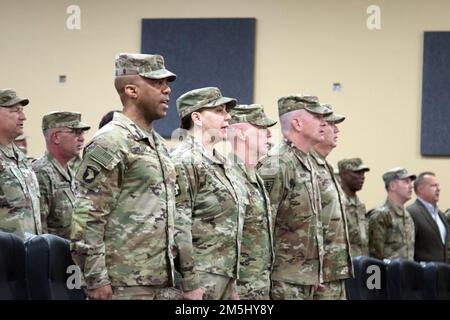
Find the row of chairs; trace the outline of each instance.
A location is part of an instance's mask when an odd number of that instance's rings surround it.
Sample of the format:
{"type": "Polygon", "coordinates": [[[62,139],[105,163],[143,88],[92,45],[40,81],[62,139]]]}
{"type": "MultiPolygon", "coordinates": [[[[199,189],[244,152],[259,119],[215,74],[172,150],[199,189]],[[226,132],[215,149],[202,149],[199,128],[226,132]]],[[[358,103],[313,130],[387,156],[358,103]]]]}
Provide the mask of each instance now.
{"type": "Polygon", "coordinates": [[[69,241],[55,235],[47,234],[32,237],[24,243],[20,238],[13,234],[0,231],[0,300],[84,300],[86,297],[84,291],[75,287],[68,286],[68,280],[73,275],[69,271],[74,269],[70,267],[75,265],[70,254],[70,250],[69,241]]]}
{"type": "MultiPolygon", "coordinates": [[[[0,231],[0,300],[55,300],[82,300],[86,298],[84,291],[70,286],[68,281],[72,274],[68,270],[75,265],[70,254],[69,241],[54,235],[46,234],[33,237],[25,242],[13,234],[0,231]]],[[[355,277],[346,281],[346,291],[348,300],[435,300],[450,299],[450,264],[432,262],[420,264],[416,262],[397,259],[382,261],[371,257],[359,256],[352,259],[354,265],[355,277]]]]}
{"type": "Polygon", "coordinates": [[[399,259],[390,259],[380,260],[371,257],[359,256],[352,259],[354,265],[355,277],[346,281],[346,291],[348,300],[450,300],[450,264],[435,262],[420,263],[412,261],[399,259]]]}

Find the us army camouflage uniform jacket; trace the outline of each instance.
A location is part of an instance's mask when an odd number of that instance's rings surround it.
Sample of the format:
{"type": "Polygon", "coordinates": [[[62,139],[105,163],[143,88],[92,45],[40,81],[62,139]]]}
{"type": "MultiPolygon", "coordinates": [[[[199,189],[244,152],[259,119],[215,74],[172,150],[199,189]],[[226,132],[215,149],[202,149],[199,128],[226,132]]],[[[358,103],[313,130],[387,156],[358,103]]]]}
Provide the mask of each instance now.
{"type": "Polygon", "coordinates": [[[411,260],[414,258],[414,248],[415,234],[414,223],[407,209],[394,205],[388,198],[383,205],[373,210],[369,219],[369,252],[371,256],[380,259],[388,259],[401,258],[411,260]]]}
{"type": "Polygon", "coordinates": [[[353,274],[353,270],[351,258],[347,222],[343,198],[343,192],[333,173],[333,169],[329,163],[320,155],[315,151],[311,152],[313,166],[316,170],[319,185],[322,210],[320,216],[323,229],[324,244],[323,273],[324,281],[327,282],[350,278],[353,274]]]}
{"type": "Polygon", "coordinates": [[[66,170],[61,165],[54,157],[47,153],[34,162],[32,166],[39,182],[40,194],[40,208],[42,227],[43,233],[48,233],[55,234],[66,239],[70,239],[70,231],[73,209],[75,202],[75,183],[74,174],[70,169],[66,170]]]}
{"type": "MultiPolygon", "coordinates": [[[[239,260],[245,207],[248,202],[247,195],[243,195],[237,183],[234,170],[224,157],[214,150],[214,157],[210,157],[197,139],[188,134],[180,144],[170,153],[176,167],[178,191],[177,202],[177,231],[176,240],[181,260],[185,261],[187,266],[194,265],[197,271],[227,276],[236,279],[239,272],[239,260]],[[179,238],[182,233],[186,233],[182,239],[179,238]],[[192,239],[192,241],[184,241],[184,239],[192,239]],[[183,231],[179,232],[180,227],[183,231]]],[[[185,272],[186,267],[182,267],[181,272],[185,272]]]]}
{"type": "Polygon", "coordinates": [[[112,121],[96,133],[90,144],[86,146],[84,156],[76,177],[80,185],[72,221],[71,242],[72,256],[83,272],[88,289],[93,289],[109,284],[113,286],[167,286],[173,283],[174,272],[173,263],[175,194],[174,190],[176,174],[161,137],[153,131],[144,131],[124,115],[116,112],[112,121]]]}
{"type": "Polygon", "coordinates": [[[40,234],[42,231],[40,215],[39,198],[39,186],[35,175],[25,155],[13,144],[6,146],[0,145],[0,230],[6,232],[11,232],[23,239],[25,238],[25,232],[32,234],[40,234]]]}
{"type": "Polygon", "coordinates": [[[236,173],[240,186],[244,187],[247,194],[249,203],[246,208],[243,230],[243,236],[241,248],[241,255],[238,288],[239,295],[241,299],[269,299],[270,289],[270,275],[274,259],[273,244],[273,229],[270,204],[267,192],[264,187],[264,182],[260,176],[254,171],[248,170],[245,165],[236,155],[230,154],[230,161],[235,164],[236,173]]]}
{"type": "Polygon", "coordinates": [[[259,162],[258,172],[264,181],[271,203],[274,225],[274,242],[275,260],[272,273],[272,280],[287,282],[298,285],[314,285],[323,282],[323,258],[324,254],[322,228],[320,217],[320,197],[318,184],[315,171],[311,163],[310,155],[303,152],[293,146],[291,142],[284,140],[270,151],[268,155],[259,162]]]}
{"type": "Polygon", "coordinates": [[[366,218],[366,208],[364,204],[360,200],[358,196],[350,197],[344,193],[344,200],[348,225],[348,230],[352,256],[369,256],[368,243],[368,222],[366,218]]]}

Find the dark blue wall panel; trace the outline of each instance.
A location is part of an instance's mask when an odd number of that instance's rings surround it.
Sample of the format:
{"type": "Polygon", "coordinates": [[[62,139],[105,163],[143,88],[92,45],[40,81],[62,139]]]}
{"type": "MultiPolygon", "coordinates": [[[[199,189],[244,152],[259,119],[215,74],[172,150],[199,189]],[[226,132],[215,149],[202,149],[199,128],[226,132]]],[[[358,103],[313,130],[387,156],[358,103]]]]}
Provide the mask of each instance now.
{"type": "Polygon", "coordinates": [[[249,104],[253,102],[253,88],[255,45],[255,28],[256,20],[252,18],[242,18],[238,19],[142,19],[142,53],[155,54],[160,54],[164,56],[167,68],[178,76],[177,80],[171,84],[172,93],[167,117],[154,123],[156,130],[165,137],[170,137],[173,131],[179,127],[180,120],[177,114],[175,100],[182,94],[190,90],[202,87],[211,86],[219,87],[224,96],[237,98],[239,103],[249,104]]]}
{"type": "Polygon", "coordinates": [[[450,32],[425,32],[424,37],[423,85],[422,96],[421,146],[421,154],[425,156],[450,156],[450,32]]]}

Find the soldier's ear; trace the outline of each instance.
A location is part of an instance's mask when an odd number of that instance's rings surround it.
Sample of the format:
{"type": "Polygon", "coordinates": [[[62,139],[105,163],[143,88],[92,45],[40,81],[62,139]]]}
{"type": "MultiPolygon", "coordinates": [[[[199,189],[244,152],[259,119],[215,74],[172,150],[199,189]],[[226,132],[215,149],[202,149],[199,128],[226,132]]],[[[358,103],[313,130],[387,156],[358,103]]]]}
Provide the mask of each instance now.
{"type": "Polygon", "coordinates": [[[133,99],[136,99],[138,94],[138,87],[136,85],[132,84],[126,84],[124,87],[124,94],[133,99]]]}
{"type": "Polygon", "coordinates": [[[61,140],[60,139],[59,131],[57,130],[52,130],[50,134],[50,138],[53,143],[57,145],[59,145],[61,140]]]}
{"type": "Polygon", "coordinates": [[[193,112],[191,115],[192,122],[195,124],[193,125],[202,126],[201,117],[200,113],[198,112],[193,112]]]}
{"type": "Polygon", "coordinates": [[[301,131],[303,128],[303,124],[301,119],[297,117],[291,120],[291,124],[293,128],[297,131],[301,131]]]}

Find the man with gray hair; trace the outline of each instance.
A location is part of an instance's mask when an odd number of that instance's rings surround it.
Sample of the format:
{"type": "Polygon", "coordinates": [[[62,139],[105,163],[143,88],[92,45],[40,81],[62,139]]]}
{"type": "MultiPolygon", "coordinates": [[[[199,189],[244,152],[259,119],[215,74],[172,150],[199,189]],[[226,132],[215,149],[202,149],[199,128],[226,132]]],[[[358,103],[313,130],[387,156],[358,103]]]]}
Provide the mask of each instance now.
{"type": "Polygon", "coordinates": [[[32,167],[35,172],[39,182],[40,192],[40,206],[42,226],[43,233],[51,233],[67,239],[70,239],[70,231],[73,209],[76,197],[76,189],[74,175],[75,173],[69,168],[69,162],[79,155],[84,145],[84,135],[85,131],[89,130],[90,126],[81,121],[81,113],[69,112],[57,112],[46,113],[42,120],[42,128],[46,144],[46,152],[42,157],[33,162],[32,167]]]}
{"type": "Polygon", "coordinates": [[[319,104],[317,96],[291,95],[278,99],[278,105],[281,127],[284,139],[281,143],[270,150],[267,156],[261,160],[258,166],[258,171],[263,180],[271,202],[274,225],[274,244],[275,260],[271,276],[272,282],[272,288],[271,295],[273,299],[313,299],[316,295],[316,291],[323,282],[323,232],[320,218],[321,208],[318,182],[315,170],[311,162],[310,152],[314,145],[324,140],[325,116],[331,113],[329,109],[319,104]]]}
{"type": "MultiPolygon", "coordinates": [[[[334,112],[325,117],[326,122],[324,140],[315,145],[314,149],[311,153],[313,161],[313,165],[317,172],[317,176],[319,183],[321,206],[322,208],[320,218],[322,224],[324,241],[323,274],[324,281],[323,285],[318,288],[316,295],[316,299],[333,300],[346,300],[344,280],[349,278],[353,275],[349,241],[347,220],[345,215],[344,194],[334,174],[334,170],[329,162],[326,159],[331,152],[337,145],[337,139],[339,131],[338,125],[344,121],[345,117],[334,112]]],[[[329,105],[324,106],[331,110],[329,105]]]]}
{"type": "Polygon", "coordinates": [[[274,258],[273,251],[273,225],[270,207],[270,203],[263,181],[256,171],[255,167],[258,159],[267,154],[269,139],[272,135],[269,128],[278,123],[265,115],[263,106],[258,104],[251,105],[240,105],[230,110],[231,118],[229,122],[231,127],[228,137],[232,146],[232,152],[230,156],[236,170],[237,177],[241,185],[247,189],[248,197],[243,228],[239,278],[237,282],[240,299],[258,300],[265,299],[270,299],[270,275],[274,258]]]}
{"type": "Polygon", "coordinates": [[[41,233],[41,225],[39,203],[39,186],[35,175],[27,159],[14,143],[14,139],[23,133],[23,125],[26,118],[23,108],[29,104],[29,99],[18,97],[15,90],[8,88],[0,89],[0,195],[0,230],[6,232],[11,232],[24,239],[32,235],[41,233]]]}
{"type": "Polygon", "coordinates": [[[411,198],[413,185],[416,175],[409,173],[405,168],[397,167],[387,171],[383,175],[384,184],[388,194],[385,203],[372,211],[369,218],[369,250],[370,256],[380,259],[392,259],[399,258],[413,260],[414,256],[414,224],[409,212],[404,208],[404,204],[411,198]]]}
{"type": "Polygon", "coordinates": [[[413,218],[415,227],[415,241],[414,260],[419,261],[434,261],[448,263],[448,258],[447,254],[448,246],[448,227],[444,214],[437,206],[437,202],[439,201],[440,187],[435,174],[432,172],[421,172],[414,182],[414,188],[417,198],[415,202],[407,208],[413,218]]]}

